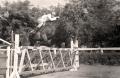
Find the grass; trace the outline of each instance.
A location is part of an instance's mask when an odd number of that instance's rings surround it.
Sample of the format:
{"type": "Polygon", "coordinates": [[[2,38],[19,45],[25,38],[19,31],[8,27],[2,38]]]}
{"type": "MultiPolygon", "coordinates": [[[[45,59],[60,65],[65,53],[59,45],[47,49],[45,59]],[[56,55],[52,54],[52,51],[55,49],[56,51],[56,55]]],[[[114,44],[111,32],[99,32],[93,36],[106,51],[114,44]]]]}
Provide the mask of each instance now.
{"type": "Polygon", "coordinates": [[[101,65],[85,65],[81,64],[79,70],[74,72],[67,71],[63,72],[60,72],[48,74],[42,75],[31,77],[28,78],[119,78],[120,76],[120,66],[115,66],[101,65]]]}

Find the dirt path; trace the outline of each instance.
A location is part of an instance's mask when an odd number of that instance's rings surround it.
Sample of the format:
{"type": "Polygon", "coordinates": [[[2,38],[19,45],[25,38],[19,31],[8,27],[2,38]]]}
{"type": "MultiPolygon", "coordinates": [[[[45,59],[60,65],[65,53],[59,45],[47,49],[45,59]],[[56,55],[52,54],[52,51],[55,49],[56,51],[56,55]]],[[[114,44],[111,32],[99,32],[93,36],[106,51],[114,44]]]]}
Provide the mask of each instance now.
{"type": "Polygon", "coordinates": [[[63,72],[59,72],[48,74],[42,75],[31,77],[28,78],[120,78],[120,66],[110,66],[96,65],[91,65],[93,66],[87,65],[80,65],[80,67],[78,71],[74,72],[67,71],[63,72]]]}

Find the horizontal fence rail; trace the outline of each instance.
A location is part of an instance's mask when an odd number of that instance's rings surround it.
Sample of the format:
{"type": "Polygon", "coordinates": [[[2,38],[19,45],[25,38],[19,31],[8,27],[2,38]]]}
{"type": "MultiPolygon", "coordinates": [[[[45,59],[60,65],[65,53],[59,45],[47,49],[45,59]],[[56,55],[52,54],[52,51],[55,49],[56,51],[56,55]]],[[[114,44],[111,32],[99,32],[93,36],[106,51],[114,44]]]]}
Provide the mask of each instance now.
{"type": "MultiPolygon", "coordinates": [[[[50,50],[48,49],[53,50],[71,50],[71,48],[52,48],[44,46],[43,47],[39,47],[27,46],[22,46],[19,48],[23,49],[21,48],[31,49],[35,50],[33,49],[43,49],[48,50],[46,49],[50,50]]],[[[75,50],[82,50],[80,51],[85,50],[83,51],[88,50],[120,50],[120,47],[110,47],[106,48],[72,48],[75,50]]]]}

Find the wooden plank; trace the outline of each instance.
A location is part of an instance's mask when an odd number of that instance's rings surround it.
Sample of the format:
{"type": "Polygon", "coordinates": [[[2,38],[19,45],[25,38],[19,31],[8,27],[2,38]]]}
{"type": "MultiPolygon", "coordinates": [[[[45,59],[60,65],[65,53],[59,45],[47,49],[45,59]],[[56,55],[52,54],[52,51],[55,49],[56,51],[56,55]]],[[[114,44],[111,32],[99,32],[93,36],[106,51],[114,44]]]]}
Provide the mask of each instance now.
{"type": "Polygon", "coordinates": [[[64,62],[63,57],[61,50],[60,49],[61,60],[63,64],[63,67],[66,67],[64,62]]]}
{"type": "Polygon", "coordinates": [[[56,50],[54,49],[59,50],[68,50],[69,49],[70,50],[72,48],[54,48],[48,47],[44,49],[40,47],[42,46],[38,47],[30,46],[21,46],[21,48],[23,48],[35,50],[41,49],[44,50],[56,50]]]}
{"type": "Polygon", "coordinates": [[[28,50],[26,51],[30,65],[31,70],[33,71],[34,70],[32,66],[30,55],[29,56],[28,50]]]}
{"type": "Polygon", "coordinates": [[[44,62],[42,58],[43,58],[41,50],[39,50],[40,58],[41,56],[41,61],[43,66],[43,70],[45,70],[44,63],[44,62]]]}
{"type": "Polygon", "coordinates": [[[111,48],[100,48],[103,50],[120,50],[120,48],[118,46],[117,48],[113,47],[111,48]]]}
{"type": "Polygon", "coordinates": [[[19,51],[18,53],[19,43],[19,34],[16,34],[15,37],[15,46],[14,59],[14,69],[11,75],[10,74],[10,78],[16,77],[19,78],[19,74],[17,74],[18,72],[18,55],[19,51]]]}
{"type": "Polygon", "coordinates": [[[49,49],[49,52],[50,56],[54,69],[56,68],[55,65],[52,54],[51,53],[49,49]]]}
{"type": "Polygon", "coordinates": [[[7,61],[6,68],[7,66],[6,74],[6,78],[9,78],[10,74],[10,68],[9,70],[10,66],[10,46],[8,46],[7,49],[7,61]]]}
{"type": "Polygon", "coordinates": [[[14,61],[13,62],[14,58],[14,52],[16,51],[11,50],[10,53],[10,66],[11,70],[10,68],[10,75],[13,71],[14,67],[13,65],[14,61]]]}
{"type": "Polygon", "coordinates": [[[9,43],[9,42],[4,40],[0,38],[0,42],[1,41],[9,45],[11,45],[11,43],[9,43]]]}
{"type": "Polygon", "coordinates": [[[76,48],[74,49],[82,51],[85,50],[83,51],[90,50],[102,50],[100,49],[105,50],[120,50],[120,48],[119,47],[115,48],[117,47],[112,47],[110,48],[76,48]]]}
{"type": "Polygon", "coordinates": [[[71,51],[68,51],[70,62],[72,66],[72,60],[71,55],[71,51]]]}
{"type": "MultiPolygon", "coordinates": [[[[107,48],[74,48],[74,50],[79,50],[81,51],[86,50],[84,51],[89,50],[101,50],[99,49],[108,50],[120,50],[120,47],[109,47],[107,48]]],[[[59,50],[71,50],[71,48],[47,48],[44,50],[50,50],[48,49],[52,50],[56,50],[54,49],[59,50]]],[[[25,47],[28,49],[35,49],[35,47],[31,46],[26,46],[28,47],[24,46],[21,46],[24,47],[25,47]]],[[[36,47],[36,50],[37,49],[41,49],[41,47],[36,47]]]]}
{"type": "Polygon", "coordinates": [[[19,46],[19,34],[16,34],[15,37],[15,46],[14,59],[14,71],[17,71],[18,67],[18,54],[16,53],[18,53],[17,49],[19,46]]]}
{"type": "MultiPolygon", "coordinates": [[[[39,64],[32,64],[32,67],[35,68],[37,66],[41,66],[42,68],[43,64],[41,64],[37,65],[39,64]]],[[[23,68],[26,68],[30,66],[23,65],[23,68]]],[[[48,66],[48,63],[44,63],[44,66],[48,66]]],[[[24,72],[24,71],[23,70],[23,72],[24,72]]]]}
{"type": "Polygon", "coordinates": [[[67,71],[73,67],[70,66],[65,68],[63,67],[54,69],[50,69],[49,71],[49,69],[45,70],[39,70],[29,71],[21,72],[20,75],[25,76],[31,76],[32,74],[32,76],[44,74],[49,73],[62,71],[67,71]]]}
{"type": "Polygon", "coordinates": [[[24,62],[26,51],[26,50],[25,48],[22,52],[21,59],[20,59],[19,72],[22,72],[22,70],[24,62]]]}

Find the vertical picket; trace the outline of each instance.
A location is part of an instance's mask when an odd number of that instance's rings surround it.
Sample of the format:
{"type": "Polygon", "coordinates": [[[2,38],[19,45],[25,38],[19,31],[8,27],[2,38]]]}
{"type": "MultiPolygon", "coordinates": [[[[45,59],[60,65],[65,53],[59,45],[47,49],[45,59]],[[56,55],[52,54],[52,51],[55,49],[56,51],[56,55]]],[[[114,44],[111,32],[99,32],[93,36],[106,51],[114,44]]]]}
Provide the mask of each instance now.
{"type": "MultiPolygon", "coordinates": [[[[79,51],[76,50],[75,53],[74,62],[73,60],[73,65],[72,65],[73,67],[74,68],[69,71],[77,71],[77,69],[79,66],[79,51]]],[[[73,50],[78,48],[78,40],[76,40],[73,42],[72,38],[71,41],[71,51],[73,51],[73,50]]],[[[73,52],[70,53],[73,54],[73,52]]]]}
{"type": "Polygon", "coordinates": [[[18,73],[18,55],[19,51],[18,53],[19,49],[18,51],[19,47],[19,34],[15,34],[15,46],[14,59],[14,65],[13,76],[17,78],[21,78],[20,77],[18,73]]]}
{"type": "Polygon", "coordinates": [[[8,46],[7,49],[7,61],[6,68],[7,66],[6,74],[6,78],[9,78],[10,72],[10,46],[8,46]]]}
{"type": "MultiPolygon", "coordinates": [[[[75,57],[75,61],[74,61],[77,68],[79,67],[79,51],[76,51],[75,57]]],[[[78,40],[76,40],[75,43],[74,47],[77,48],[78,48],[78,40]]]]}

